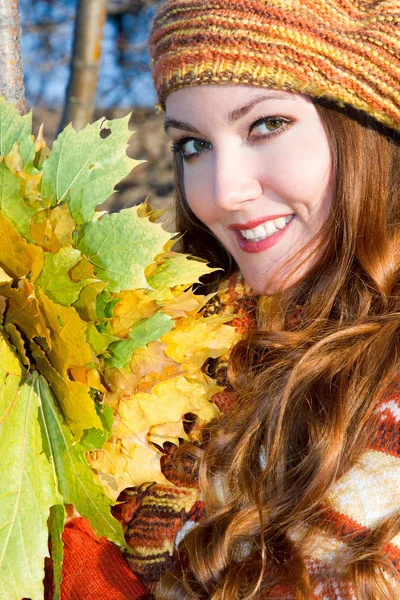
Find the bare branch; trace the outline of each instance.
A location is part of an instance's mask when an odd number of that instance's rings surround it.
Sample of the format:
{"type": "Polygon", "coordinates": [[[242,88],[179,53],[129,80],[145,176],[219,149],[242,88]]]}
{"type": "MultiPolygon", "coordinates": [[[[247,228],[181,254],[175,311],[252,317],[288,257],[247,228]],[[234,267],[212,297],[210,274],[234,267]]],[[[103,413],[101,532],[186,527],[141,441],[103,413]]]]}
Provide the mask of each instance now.
{"type": "Polygon", "coordinates": [[[25,96],[21,50],[21,31],[19,13],[18,0],[0,0],[0,95],[3,95],[8,101],[16,106],[22,115],[26,112],[25,96]]]}

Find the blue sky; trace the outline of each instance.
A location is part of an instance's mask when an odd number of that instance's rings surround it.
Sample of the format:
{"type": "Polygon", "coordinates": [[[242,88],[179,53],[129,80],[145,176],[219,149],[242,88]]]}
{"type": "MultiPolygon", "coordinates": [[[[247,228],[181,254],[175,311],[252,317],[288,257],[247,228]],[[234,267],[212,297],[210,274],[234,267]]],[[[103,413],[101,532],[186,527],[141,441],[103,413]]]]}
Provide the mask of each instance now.
{"type": "MultiPolygon", "coordinates": [[[[36,106],[45,104],[56,109],[63,106],[69,74],[69,63],[71,54],[76,6],[76,0],[19,0],[22,32],[22,48],[25,76],[26,97],[28,106],[36,106]]],[[[156,100],[148,65],[149,60],[147,49],[140,49],[132,54],[130,47],[145,45],[149,32],[151,20],[155,7],[142,11],[139,16],[125,14],[119,24],[116,19],[109,15],[105,27],[97,99],[97,106],[104,109],[114,107],[129,108],[133,106],[152,106],[156,100]],[[121,66],[118,59],[118,24],[129,47],[122,55],[126,66],[121,66]],[[136,60],[136,66],[132,66],[132,60],[136,60]]]]}

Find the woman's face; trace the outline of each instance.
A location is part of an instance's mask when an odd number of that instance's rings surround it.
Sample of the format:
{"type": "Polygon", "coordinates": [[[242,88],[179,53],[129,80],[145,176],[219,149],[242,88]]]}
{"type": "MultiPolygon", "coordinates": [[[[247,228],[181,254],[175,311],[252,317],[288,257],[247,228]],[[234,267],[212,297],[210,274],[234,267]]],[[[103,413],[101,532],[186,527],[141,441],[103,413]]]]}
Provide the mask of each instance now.
{"type": "Polygon", "coordinates": [[[175,91],[168,96],[166,103],[166,130],[173,140],[175,149],[182,155],[184,168],[184,187],[188,204],[197,217],[210,229],[235,260],[248,284],[258,293],[274,293],[294,268],[294,274],[286,281],[286,285],[292,284],[308,271],[316,257],[303,261],[309,254],[310,248],[286,269],[281,267],[300,249],[308,244],[320,229],[330,211],[331,202],[332,158],[327,134],[318,112],[310,99],[302,95],[252,86],[202,85],[175,91]]]}

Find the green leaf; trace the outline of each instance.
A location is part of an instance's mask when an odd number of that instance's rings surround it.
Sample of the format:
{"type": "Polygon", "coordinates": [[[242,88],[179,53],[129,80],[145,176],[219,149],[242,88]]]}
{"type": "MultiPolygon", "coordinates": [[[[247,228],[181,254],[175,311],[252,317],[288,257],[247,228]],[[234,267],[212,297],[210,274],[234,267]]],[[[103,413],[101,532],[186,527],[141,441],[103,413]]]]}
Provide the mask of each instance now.
{"type": "Polygon", "coordinates": [[[21,116],[15,106],[6,102],[4,98],[0,96],[0,156],[6,157],[11,152],[15,142],[17,142],[24,169],[32,165],[35,155],[35,143],[31,136],[32,122],[32,113],[21,116]]]}
{"type": "Polygon", "coordinates": [[[25,237],[28,241],[32,241],[30,234],[30,223],[33,216],[37,211],[36,209],[28,206],[24,201],[19,192],[20,188],[20,182],[8,168],[4,160],[0,165],[0,209],[3,213],[11,222],[20,234],[25,237]]]}
{"type": "Polygon", "coordinates": [[[25,597],[35,600],[43,600],[44,557],[49,555],[48,546],[47,522],[51,506],[60,503],[61,499],[56,487],[51,464],[44,451],[39,420],[40,399],[35,390],[32,375],[25,379],[18,360],[4,338],[0,337],[0,440],[2,471],[0,481],[0,597],[9,600],[20,600],[25,597]]]}
{"type": "Polygon", "coordinates": [[[86,332],[86,337],[87,341],[90,345],[96,355],[103,354],[111,342],[117,340],[116,336],[112,336],[106,332],[102,333],[98,330],[94,323],[89,323],[86,332]]]}
{"type": "Polygon", "coordinates": [[[199,282],[199,278],[216,270],[215,268],[208,267],[207,264],[199,259],[194,259],[188,255],[180,254],[177,253],[165,258],[160,265],[157,266],[155,270],[147,279],[148,283],[159,292],[164,293],[177,285],[191,285],[199,282]]]}
{"type": "Polygon", "coordinates": [[[123,178],[129,174],[133,167],[144,161],[136,161],[125,155],[128,141],[133,132],[129,131],[128,125],[130,114],[124,118],[113,120],[100,120],[87,126],[77,133],[70,124],[58,137],[53,145],[51,155],[45,162],[43,166],[42,195],[52,199],[53,204],[60,203],[68,200],[70,212],[79,225],[92,220],[96,207],[102,203],[113,193],[115,185],[123,178]]]}
{"type": "Polygon", "coordinates": [[[56,505],[51,508],[50,523],[50,534],[52,543],[51,554],[53,565],[53,577],[55,588],[54,594],[52,600],[61,600],[62,563],[64,554],[63,550],[62,533],[64,528],[66,512],[64,505],[56,505]]]}
{"type": "Polygon", "coordinates": [[[82,289],[85,285],[87,281],[74,282],[69,278],[68,271],[80,261],[81,254],[78,250],[71,247],[66,247],[61,249],[56,254],[48,253],[45,254],[44,265],[41,273],[36,282],[51,300],[65,306],[69,306],[77,300],[82,289]]]}
{"type": "Polygon", "coordinates": [[[96,405],[97,413],[101,420],[104,428],[103,430],[96,429],[86,430],[80,442],[81,447],[84,447],[87,451],[92,450],[101,449],[106,441],[111,437],[112,429],[113,425],[114,413],[112,409],[109,405],[105,405],[103,410],[96,405]]]}
{"type": "Polygon", "coordinates": [[[152,223],[146,218],[139,217],[137,206],[114,214],[105,215],[99,220],[88,223],[83,229],[83,234],[78,245],[78,249],[87,256],[93,265],[96,276],[103,281],[109,282],[108,290],[114,292],[138,288],[149,288],[144,273],[145,268],[154,261],[155,257],[162,252],[166,243],[171,239],[172,235],[164,230],[160,225],[152,223]]]}
{"type": "Polygon", "coordinates": [[[158,340],[161,336],[170,331],[174,323],[171,317],[161,312],[158,312],[151,317],[135,324],[131,330],[128,339],[112,343],[107,350],[109,355],[105,360],[106,364],[111,367],[126,367],[129,363],[133,352],[139,348],[143,348],[150,342],[158,340]]]}
{"type": "Polygon", "coordinates": [[[49,441],[60,491],[66,504],[73,504],[81,515],[89,520],[98,536],[104,536],[119,545],[124,545],[124,539],[120,523],[111,516],[110,509],[112,502],[108,499],[100,486],[94,482],[93,474],[86,462],[84,456],[84,448],[79,444],[74,444],[74,440],[68,427],[64,423],[62,416],[53,398],[46,380],[41,376],[36,379],[35,389],[41,400],[43,412],[43,426],[46,430],[49,441]]]}
{"type": "Polygon", "coordinates": [[[112,318],[113,314],[113,309],[120,300],[119,298],[112,297],[110,293],[106,290],[100,293],[97,297],[96,302],[96,319],[108,319],[112,318]]]}

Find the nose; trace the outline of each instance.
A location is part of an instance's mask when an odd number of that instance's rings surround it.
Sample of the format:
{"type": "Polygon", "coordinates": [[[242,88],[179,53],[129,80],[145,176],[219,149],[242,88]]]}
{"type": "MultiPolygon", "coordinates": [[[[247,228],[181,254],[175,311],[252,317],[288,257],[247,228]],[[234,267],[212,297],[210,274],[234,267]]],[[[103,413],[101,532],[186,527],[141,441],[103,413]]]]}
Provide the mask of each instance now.
{"type": "Polygon", "coordinates": [[[239,210],[245,202],[250,202],[258,199],[263,193],[263,188],[257,173],[256,166],[250,164],[249,157],[240,157],[240,151],[235,153],[228,152],[218,156],[215,161],[213,187],[212,195],[214,204],[219,208],[223,210],[230,211],[239,210]]]}

